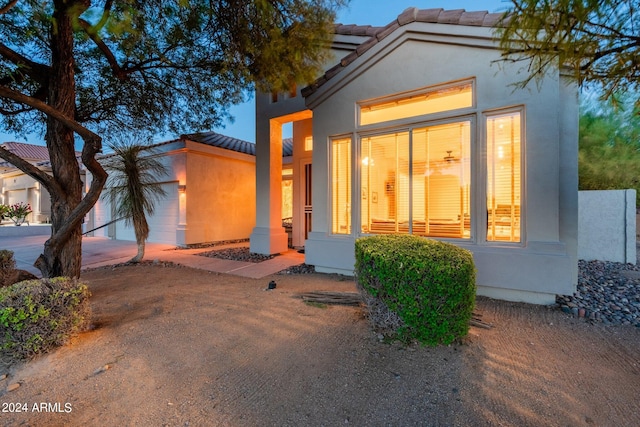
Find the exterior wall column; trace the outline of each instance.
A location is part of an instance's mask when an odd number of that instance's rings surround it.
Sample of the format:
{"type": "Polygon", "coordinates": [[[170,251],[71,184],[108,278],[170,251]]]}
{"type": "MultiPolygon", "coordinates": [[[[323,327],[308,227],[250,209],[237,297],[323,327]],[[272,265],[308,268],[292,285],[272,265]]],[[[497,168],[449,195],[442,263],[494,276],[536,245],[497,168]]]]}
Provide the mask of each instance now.
{"type": "Polygon", "coordinates": [[[256,150],[256,225],[250,237],[250,252],[268,255],[288,251],[288,236],[282,225],[281,203],[282,195],[281,185],[282,179],[282,124],[276,120],[267,120],[257,125],[256,150]],[[261,125],[268,126],[268,129],[261,129],[261,125]]]}

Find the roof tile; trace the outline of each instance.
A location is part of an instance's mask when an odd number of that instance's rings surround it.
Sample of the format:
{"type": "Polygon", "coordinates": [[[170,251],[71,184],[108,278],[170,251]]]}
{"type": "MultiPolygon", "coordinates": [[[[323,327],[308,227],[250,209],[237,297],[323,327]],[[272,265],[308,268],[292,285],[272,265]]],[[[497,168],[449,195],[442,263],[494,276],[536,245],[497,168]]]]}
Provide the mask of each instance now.
{"type": "Polygon", "coordinates": [[[376,33],[376,38],[380,41],[382,40],[399,28],[400,28],[401,25],[399,24],[397,20],[393,21],[389,24],[376,33]]]}
{"type": "Polygon", "coordinates": [[[330,79],[337,74],[343,69],[343,67],[341,63],[339,63],[337,64],[328,70],[326,71],[325,75],[327,79],[330,79]]]}
{"type": "MultiPolygon", "coordinates": [[[[219,148],[227,149],[233,151],[250,155],[255,156],[255,144],[250,142],[227,136],[214,132],[201,132],[197,133],[187,134],[181,136],[181,139],[184,139],[219,148]]],[[[283,156],[291,156],[293,153],[293,142],[291,138],[283,140],[283,156]]]]}
{"type": "Polygon", "coordinates": [[[180,139],[186,139],[215,147],[226,149],[250,155],[255,155],[255,144],[249,142],[219,134],[215,132],[202,132],[190,134],[182,135],[180,139]]]}
{"type": "Polygon", "coordinates": [[[371,37],[371,38],[364,42],[356,48],[357,55],[359,56],[363,53],[365,52],[378,42],[378,39],[375,37],[371,37]]]}
{"type": "Polygon", "coordinates": [[[352,52],[351,52],[347,55],[341,59],[340,64],[344,67],[348,66],[351,63],[356,60],[359,55],[357,49],[352,52]]]}
{"type": "Polygon", "coordinates": [[[438,22],[438,18],[443,9],[441,8],[434,8],[430,9],[422,9],[417,11],[416,17],[416,21],[421,22],[436,23],[438,22]]]}
{"type": "Polygon", "coordinates": [[[47,147],[45,146],[24,143],[14,142],[7,142],[0,144],[2,147],[16,155],[26,160],[33,160],[38,161],[49,160],[49,153],[47,147]]]}
{"type": "Polygon", "coordinates": [[[419,9],[418,9],[414,7],[411,7],[406,9],[398,16],[397,20],[400,26],[416,21],[417,13],[419,9]]]}
{"type": "Polygon", "coordinates": [[[354,30],[357,25],[353,24],[349,24],[345,25],[343,24],[340,24],[336,25],[335,30],[337,34],[348,35],[354,35],[354,30]]]}
{"type": "Polygon", "coordinates": [[[489,13],[485,11],[479,11],[477,12],[464,12],[461,16],[459,21],[459,25],[478,26],[482,26],[484,21],[484,17],[489,13]]]}
{"type": "Polygon", "coordinates": [[[438,23],[445,24],[453,24],[458,25],[460,21],[460,18],[465,11],[464,9],[458,9],[454,10],[443,10],[440,14],[438,18],[438,23]]]}
{"type": "Polygon", "coordinates": [[[502,24],[505,13],[489,13],[485,11],[466,12],[464,9],[446,10],[439,8],[425,9],[407,8],[394,20],[384,27],[375,27],[367,25],[350,25],[337,24],[333,27],[336,35],[369,35],[370,39],[363,42],[353,51],[341,59],[337,65],[331,68],[314,82],[301,90],[302,97],[307,97],[314,93],[317,89],[366,52],[377,43],[402,26],[415,22],[419,22],[458,25],[493,27],[502,24]]]}
{"type": "Polygon", "coordinates": [[[512,15],[508,15],[505,11],[500,13],[489,13],[484,17],[483,26],[488,27],[502,26],[506,26],[510,20],[512,15]]]}

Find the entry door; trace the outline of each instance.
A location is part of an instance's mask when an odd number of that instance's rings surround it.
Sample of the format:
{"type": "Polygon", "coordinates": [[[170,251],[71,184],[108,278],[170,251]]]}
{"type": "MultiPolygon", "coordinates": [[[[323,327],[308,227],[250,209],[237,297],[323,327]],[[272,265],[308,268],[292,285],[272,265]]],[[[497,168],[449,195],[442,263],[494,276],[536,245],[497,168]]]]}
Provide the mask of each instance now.
{"type": "Polygon", "coordinates": [[[312,226],[312,164],[307,162],[304,166],[304,179],[305,187],[304,202],[304,229],[305,231],[304,236],[305,240],[307,239],[312,226]]]}

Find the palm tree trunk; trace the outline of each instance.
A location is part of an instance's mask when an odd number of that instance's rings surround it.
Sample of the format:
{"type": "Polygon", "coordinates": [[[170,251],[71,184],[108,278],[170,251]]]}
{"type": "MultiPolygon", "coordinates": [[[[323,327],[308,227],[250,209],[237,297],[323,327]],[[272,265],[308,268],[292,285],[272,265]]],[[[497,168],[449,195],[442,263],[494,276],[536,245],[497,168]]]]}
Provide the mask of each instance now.
{"type": "Polygon", "coordinates": [[[143,239],[137,241],[137,245],[138,249],[137,255],[133,257],[130,261],[132,263],[137,263],[141,262],[144,256],[145,250],[145,239],[143,239]]]}

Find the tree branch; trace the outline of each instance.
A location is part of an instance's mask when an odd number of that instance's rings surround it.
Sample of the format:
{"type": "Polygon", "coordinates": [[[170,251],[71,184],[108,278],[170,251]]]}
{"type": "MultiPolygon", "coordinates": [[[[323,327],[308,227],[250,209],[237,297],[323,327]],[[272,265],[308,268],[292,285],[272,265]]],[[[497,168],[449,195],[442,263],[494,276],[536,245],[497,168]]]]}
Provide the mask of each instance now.
{"type": "Polygon", "coordinates": [[[583,71],[587,69],[592,66],[595,62],[604,57],[608,55],[614,54],[621,53],[631,48],[640,47],[640,39],[638,41],[624,45],[618,46],[614,48],[609,49],[595,52],[593,56],[587,63],[579,68],[583,71]]]}
{"type": "Polygon", "coordinates": [[[113,4],[113,0],[107,0],[104,7],[103,12],[103,14],[99,22],[91,28],[91,32],[95,32],[97,34],[106,24],[109,18],[111,13],[111,9],[113,4]]]}
{"type": "Polygon", "coordinates": [[[0,146],[0,157],[35,179],[43,185],[49,192],[62,190],[61,189],[52,177],[38,168],[34,165],[18,156],[10,151],[0,146]]]}
{"type": "MultiPolygon", "coordinates": [[[[108,175],[95,157],[98,152],[95,148],[94,144],[86,140],[82,152],[82,161],[92,175],[92,182],[89,190],[78,205],[71,212],[64,223],[50,239],[48,239],[45,245],[45,251],[53,251],[54,253],[60,249],[68,239],[69,235],[78,227],[85,215],[95,204],[100,196],[108,175]]],[[[41,254],[34,263],[34,266],[42,270],[41,266],[45,264],[45,257],[41,254]]]]}
{"type": "Polygon", "coordinates": [[[120,66],[110,48],[106,45],[102,39],[91,25],[90,23],[83,19],[79,19],[78,21],[80,25],[91,40],[95,43],[99,50],[103,53],[115,75],[119,80],[124,80],[127,75],[120,66]]]}
{"type": "Polygon", "coordinates": [[[0,56],[19,67],[20,72],[30,76],[42,85],[46,85],[48,80],[48,76],[50,72],[50,67],[33,61],[13,50],[4,44],[0,42],[0,56]]]}
{"type": "Polygon", "coordinates": [[[7,4],[1,7],[0,8],[0,15],[3,14],[5,14],[12,8],[16,5],[18,0],[10,0],[7,4]]]}
{"type": "Polygon", "coordinates": [[[0,114],[7,116],[11,116],[18,115],[22,113],[27,112],[33,110],[30,108],[25,108],[14,110],[10,110],[2,108],[0,108],[0,114]]]}
{"type": "MultiPolygon", "coordinates": [[[[80,223],[85,215],[97,201],[108,175],[94,157],[102,150],[102,139],[96,134],[92,132],[45,103],[41,101],[0,85],[0,96],[28,105],[40,111],[57,120],[80,136],[84,142],[82,153],[82,162],[93,175],[93,180],[89,191],[78,205],[73,209],[64,225],[45,243],[45,252],[51,251],[55,253],[67,240],[80,223]]],[[[40,255],[34,265],[42,271],[48,271],[44,255],[40,255]]],[[[46,189],[56,191],[61,195],[65,192],[55,183],[46,189]]],[[[46,181],[48,185],[56,181],[49,177],[46,181]]],[[[7,153],[0,153],[1,156],[7,153]]]]}
{"type": "Polygon", "coordinates": [[[8,98],[16,102],[24,104],[34,108],[57,120],[67,127],[75,132],[87,143],[91,144],[98,154],[102,150],[101,142],[101,138],[96,134],[87,129],[72,119],[61,113],[47,104],[35,98],[28,96],[9,88],[0,85],[0,97],[8,98]]]}

